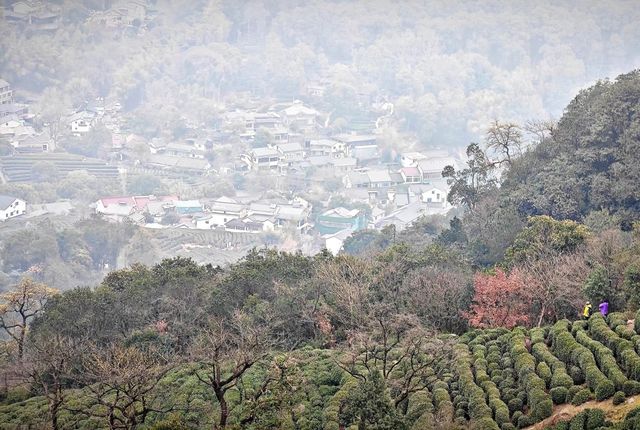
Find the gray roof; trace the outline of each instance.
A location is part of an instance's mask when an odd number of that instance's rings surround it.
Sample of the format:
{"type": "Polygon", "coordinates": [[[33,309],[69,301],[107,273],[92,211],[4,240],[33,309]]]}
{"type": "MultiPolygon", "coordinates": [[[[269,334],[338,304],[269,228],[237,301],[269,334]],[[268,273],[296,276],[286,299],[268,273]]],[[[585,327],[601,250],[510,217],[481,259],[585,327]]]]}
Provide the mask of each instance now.
{"type": "Polygon", "coordinates": [[[11,205],[17,198],[12,196],[4,195],[0,195],[0,209],[4,210],[5,209],[11,205]]]}
{"type": "Polygon", "coordinates": [[[8,82],[0,78],[0,88],[6,87],[10,85],[8,82]]]}
{"type": "Polygon", "coordinates": [[[277,145],[277,149],[284,153],[287,152],[292,152],[303,151],[303,148],[301,144],[297,142],[291,142],[293,143],[289,143],[281,144],[277,145]]]}
{"type": "Polygon", "coordinates": [[[425,159],[418,161],[418,165],[422,170],[424,172],[440,172],[448,165],[458,166],[456,159],[452,157],[441,157],[437,158],[431,158],[425,159]]]}
{"type": "Polygon", "coordinates": [[[264,147],[258,147],[260,148],[255,148],[251,151],[254,157],[258,158],[261,157],[277,157],[279,156],[279,152],[274,148],[264,147]]]}
{"type": "Polygon", "coordinates": [[[382,182],[392,182],[392,179],[390,175],[388,170],[372,170],[365,173],[367,174],[368,178],[371,183],[382,182]]]}

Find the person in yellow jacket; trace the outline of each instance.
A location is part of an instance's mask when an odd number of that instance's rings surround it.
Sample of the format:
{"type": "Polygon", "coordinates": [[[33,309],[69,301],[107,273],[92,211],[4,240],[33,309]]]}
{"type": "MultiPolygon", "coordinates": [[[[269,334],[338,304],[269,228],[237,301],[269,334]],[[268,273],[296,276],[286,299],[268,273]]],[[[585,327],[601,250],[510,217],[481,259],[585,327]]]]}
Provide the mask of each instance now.
{"type": "Polygon", "coordinates": [[[584,307],[582,315],[583,317],[583,319],[587,319],[591,316],[592,310],[592,306],[590,302],[588,301],[587,301],[584,307]]]}

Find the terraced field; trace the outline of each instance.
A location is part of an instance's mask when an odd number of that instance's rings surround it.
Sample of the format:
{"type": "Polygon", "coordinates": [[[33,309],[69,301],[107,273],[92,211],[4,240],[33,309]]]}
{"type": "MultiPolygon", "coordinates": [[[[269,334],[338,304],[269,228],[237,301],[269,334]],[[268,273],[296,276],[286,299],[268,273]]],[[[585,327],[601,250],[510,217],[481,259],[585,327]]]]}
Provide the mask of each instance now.
{"type": "Polygon", "coordinates": [[[102,160],[92,159],[70,154],[43,153],[24,155],[0,157],[0,168],[6,181],[9,182],[27,182],[32,180],[32,174],[33,166],[41,162],[49,162],[55,165],[58,171],[63,174],[73,171],[84,170],[97,177],[117,178],[119,174],[117,167],[108,164],[102,160]]]}
{"type": "MultiPolygon", "coordinates": [[[[605,320],[600,314],[594,315],[587,321],[560,321],[551,327],[527,330],[520,328],[510,331],[503,329],[477,330],[466,333],[455,347],[455,356],[452,370],[434,378],[429,391],[421,394],[419,401],[424,405],[424,414],[412,425],[414,430],[432,428],[427,422],[445,421],[464,428],[474,421],[476,428],[504,430],[529,427],[552,416],[555,405],[567,404],[580,405],[591,400],[613,399],[613,405],[624,403],[625,397],[640,394],[640,344],[639,325],[630,326],[622,314],[614,313],[605,320]]],[[[606,426],[603,412],[582,412],[575,425],[571,424],[571,429],[594,429],[606,426]]],[[[565,428],[565,422],[553,425],[565,428]]]]}

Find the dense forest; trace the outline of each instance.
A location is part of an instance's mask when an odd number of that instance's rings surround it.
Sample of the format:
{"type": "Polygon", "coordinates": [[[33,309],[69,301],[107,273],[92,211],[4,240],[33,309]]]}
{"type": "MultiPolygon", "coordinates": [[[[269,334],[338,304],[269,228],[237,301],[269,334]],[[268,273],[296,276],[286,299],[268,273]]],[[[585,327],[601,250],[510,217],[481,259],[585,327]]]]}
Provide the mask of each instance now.
{"type": "MultiPolygon", "coordinates": [[[[467,165],[457,170],[449,166],[442,172],[452,185],[448,198],[466,209],[439,235],[427,220],[397,234],[393,228],[356,234],[338,257],[325,252],[312,256],[261,249],[226,267],[202,266],[183,258],[167,259],[153,266],[136,265],[109,273],[99,285],[74,288],[61,293],[27,277],[2,296],[0,325],[8,335],[1,356],[7,380],[0,420],[10,428],[25,424],[55,428],[166,429],[210,428],[277,429],[398,429],[453,428],[504,429],[523,428],[551,417],[555,403],[590,406],[556,425],[558,429],[637,428],[638,409],[612,423],[604,405],[634,402],[640,391],[640,317],[634,318],[640,303],[640,241],[637,150],[640,126],[640,72],[635,71],[579,92],[558,123],[535,123],[539,138],[535,146],[521,147],[521,126],[496,122],[482,142],[469,144],[467,165]],[[605,319],[597,312],[587,320],[577,321],[586,300],[594,304],[607,301],[612,312],[605,319]]],[[[99,247],[100,228],[82,233],[41,239],[49,248],[70,249],[95,263],[112,251],[99,247]]],[[[16,254],[9,265],[32,264],[16,254]]]]}

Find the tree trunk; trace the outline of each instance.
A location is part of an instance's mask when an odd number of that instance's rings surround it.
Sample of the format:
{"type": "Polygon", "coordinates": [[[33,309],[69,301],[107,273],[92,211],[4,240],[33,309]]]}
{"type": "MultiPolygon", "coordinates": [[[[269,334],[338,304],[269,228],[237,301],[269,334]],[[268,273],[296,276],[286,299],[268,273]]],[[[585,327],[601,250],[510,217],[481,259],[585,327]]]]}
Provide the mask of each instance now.
{"type": "Polygon", "coordinates": [[[546,313],[546,304],[543,304],[540,312],[537,324],[538,329],[540,327],[541,327],[545,313],[546,313]]]}
{"type": "Polygon", "coordinates": [[[57,399],[50,399],[49,402],[49,410],[51,422],[51,426],[52,430],[58,430],[60,429],[58,421],[58,415],[59,407],[61,402],[60,400],[56,398],[57,399]]]}
{"type": "Polygon", "coordinates": [[[219,422],[217,427],[214,427],[214,429],[222,429],[226,428],[227,421],[229,412],[228,409],[228,405],[224,397],[225,393],[224,391],[220,389],[214,388],[214,392],[220,406],[220,417],[219,422]]]}
{"type": "Polygon", "coordinates": [[[22,361],[24,353],[24,342],[26,330],[26,322],[24,326],[20,328],[20,333],[18,337],[17,344],[18,342],[18,357],[20,362],[22,361]]]}

